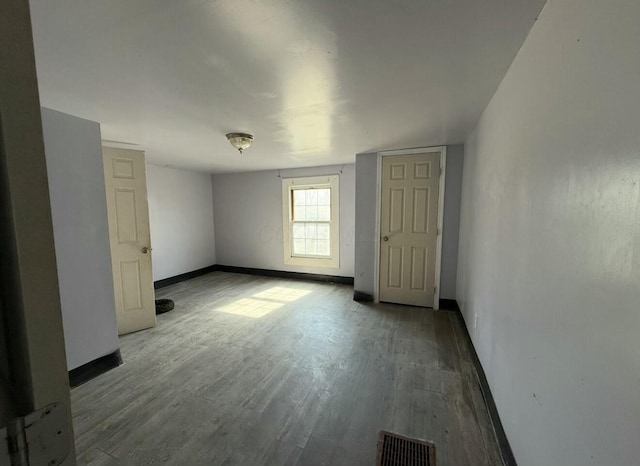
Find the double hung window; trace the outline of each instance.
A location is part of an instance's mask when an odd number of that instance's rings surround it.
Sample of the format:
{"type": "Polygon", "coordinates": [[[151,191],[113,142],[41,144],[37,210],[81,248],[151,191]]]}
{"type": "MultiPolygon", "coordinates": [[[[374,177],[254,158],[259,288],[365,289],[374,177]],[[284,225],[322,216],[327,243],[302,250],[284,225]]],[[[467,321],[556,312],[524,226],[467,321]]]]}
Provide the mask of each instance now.
{"type": "Polygon", "coordinates": [[[283,220],[284,260],[286,264],[325,267],[339,267],[339,210],[338,206],[339,192],[339,176],[334,174],[329,176],[296,178],[283,179],[283,220]]]}

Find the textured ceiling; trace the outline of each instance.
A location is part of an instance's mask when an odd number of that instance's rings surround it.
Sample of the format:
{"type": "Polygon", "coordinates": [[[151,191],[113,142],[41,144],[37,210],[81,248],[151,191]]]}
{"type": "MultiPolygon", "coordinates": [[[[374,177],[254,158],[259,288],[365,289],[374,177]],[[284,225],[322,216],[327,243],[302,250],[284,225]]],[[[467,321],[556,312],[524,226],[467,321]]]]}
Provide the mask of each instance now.
{"type": "Polygon", "coordinates": [[[55,0],[31,0],[36,59],[42,105],[101,123],[105,144],[126,143],[125,147],[145,149],[148,162],[216,173],[354,162],[355,153],[379,150],[463,142],[500,82],[544,4],[545,0],[55,0]],[[255,144],[241,156],[225,140],[225,133],[238,130],[255,134],[255,144]]]}

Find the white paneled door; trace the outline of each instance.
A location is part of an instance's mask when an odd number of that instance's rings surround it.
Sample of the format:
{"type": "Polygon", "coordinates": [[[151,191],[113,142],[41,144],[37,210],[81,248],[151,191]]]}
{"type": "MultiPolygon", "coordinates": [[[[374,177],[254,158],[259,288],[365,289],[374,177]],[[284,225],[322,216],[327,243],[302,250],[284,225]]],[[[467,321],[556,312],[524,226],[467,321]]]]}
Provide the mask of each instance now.
{"type": "Polygon", "coordinates": [[[438,233],[438,204],[440,173],[440,151],[422,154],[389,156],[382,157],[380,268],[379,301],[428,307],[434,307],[436,280],[436,256],[438,233]]]}
{"type": "Polygon", "coordinates": [[[155,311],[155,299],[153,285],[149,221],[144,152],[131,150],[110,148],[104,147],[103,151],[109,227],[118,331],[120,335],[155,326],[156,322],[155,311]]]}

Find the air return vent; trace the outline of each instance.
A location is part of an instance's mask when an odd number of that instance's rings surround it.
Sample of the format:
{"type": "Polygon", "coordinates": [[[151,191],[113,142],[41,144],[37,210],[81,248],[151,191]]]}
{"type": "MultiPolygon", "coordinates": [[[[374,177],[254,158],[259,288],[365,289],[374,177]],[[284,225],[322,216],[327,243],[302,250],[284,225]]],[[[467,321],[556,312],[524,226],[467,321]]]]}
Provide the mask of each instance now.
{"type": "Polygon", "coordinates": [[[434,444],[424,441],[410,438],[384,431],[381,431],[379,435],[377,459],[376,466],[435,466],[435,448],[434,444]]]}

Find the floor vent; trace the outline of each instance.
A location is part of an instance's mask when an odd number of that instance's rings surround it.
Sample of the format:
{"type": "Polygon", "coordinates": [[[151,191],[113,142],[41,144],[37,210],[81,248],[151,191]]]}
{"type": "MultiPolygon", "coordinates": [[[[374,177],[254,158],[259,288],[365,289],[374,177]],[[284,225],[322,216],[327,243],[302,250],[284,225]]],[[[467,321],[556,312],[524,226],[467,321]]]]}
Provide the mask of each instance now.
{"type": "Polygon", "coordinates": [[[384,431],[381,431],[379,435],[377,459],[376,466],[435,466],[435,445],[425,441],[410,438],[384,431]]]}

